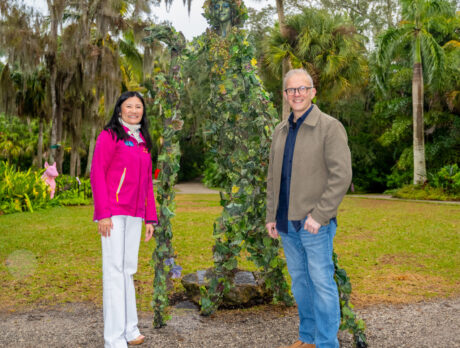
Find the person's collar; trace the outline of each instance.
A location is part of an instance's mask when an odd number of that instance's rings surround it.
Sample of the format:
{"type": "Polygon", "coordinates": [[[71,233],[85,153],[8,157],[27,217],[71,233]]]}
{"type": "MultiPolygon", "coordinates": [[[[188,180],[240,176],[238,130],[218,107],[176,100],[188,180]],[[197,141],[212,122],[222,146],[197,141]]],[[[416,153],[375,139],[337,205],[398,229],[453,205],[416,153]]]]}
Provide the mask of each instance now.
{"type": "Polygon", "coordinates": [[[305,120],[312,110],[314,105],[315,104],[311,104],[307,110],[302,114],[302,116],[298,118],[296,122],[294,122],[294,115],[292,111],[288,119],[289,124],[292,126],[295,124],[297,125],[295,126],[300,126],[305,120]]]}
{"type": "Polygon", "coordinates": [[[119,119],[119,120],[122,125],[127,128],[132,132],[135,132],[139,131],[141,127],[140,123],[134,125],[126,123],[120,116],[119,119]]]}
{"type": "Polygon", "coordinates": [[[320,109],[315,105],[317,104],[312,104],[312,108],[309,114],[309,115],[303,123],[304,124],[308,126],[315,127],[320,117],[321,113],[320,109]]]}
{"type": "MultiPolygon", "coordinates": [[[[310,112],[309,113],[304,122],[302,122],[302,126],[304,124],[312,127],[316,126],[317,123],[319,119],[321,112],[317,105],[312,103],[310,112]]],[[[289,123],[289,118],[293,117],[292,111],[288,118],[281,121],[280,126],[282,128],[289,128],[290,122],[289,123]]]]}

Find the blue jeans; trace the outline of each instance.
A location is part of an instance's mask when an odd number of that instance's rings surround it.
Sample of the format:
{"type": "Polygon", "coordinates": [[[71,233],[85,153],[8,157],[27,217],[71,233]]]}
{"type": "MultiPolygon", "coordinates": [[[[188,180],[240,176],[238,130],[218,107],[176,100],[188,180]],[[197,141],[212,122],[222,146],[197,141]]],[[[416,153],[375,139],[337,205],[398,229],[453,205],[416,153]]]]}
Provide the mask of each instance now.
{"type": "Polygon", "coordinates": [[[299,339],[305,343],[315,344],[317,348],[339,348],[339,343],[337,338],[340,322],[340,311],[338,291],[334,278],[334,266],[332,258],[333,246],[333,239],[335,235],[337,226],[335,221],[331,220],[329,224],[320,228],[318,234],[314,235],[304,229],[305,218],[301,223],[301,229],[297,232],[290,220],[288,224],[288,233],[280,233],[288,268],[292,281],[292,292],[297,303],[300,322],[299,331],[299,339]]]}

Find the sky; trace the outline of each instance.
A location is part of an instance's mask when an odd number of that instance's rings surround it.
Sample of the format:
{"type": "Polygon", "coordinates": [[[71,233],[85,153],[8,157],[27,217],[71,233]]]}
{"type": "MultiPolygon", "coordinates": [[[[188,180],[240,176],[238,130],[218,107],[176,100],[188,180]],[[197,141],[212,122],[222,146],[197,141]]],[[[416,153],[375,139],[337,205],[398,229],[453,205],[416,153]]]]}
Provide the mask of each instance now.
{"type": "MultiPolygon", "coordinates": [[[[191,12],[189,17],[187,11],[187,6],[183,4],[183,0],[174,0],[168,12],[163,1],[159,7],[152,7],[152,13],[158,17],[158,22],[166,21],[170,21],[175,28],[183,33],[188,40],[190,40],[194,37],[199,35],[205,31],[208,24],[202,14],[203,12],[202,7],[205,0],[192,0],[191,12]]],[[[245,6],[260,9],[270,4],[275,5],[275,0],[245,0],[245,6]]],[[[33,7],[43,13],[47,12],[46,0],[22,0],[28,5],[33,7]]]]}

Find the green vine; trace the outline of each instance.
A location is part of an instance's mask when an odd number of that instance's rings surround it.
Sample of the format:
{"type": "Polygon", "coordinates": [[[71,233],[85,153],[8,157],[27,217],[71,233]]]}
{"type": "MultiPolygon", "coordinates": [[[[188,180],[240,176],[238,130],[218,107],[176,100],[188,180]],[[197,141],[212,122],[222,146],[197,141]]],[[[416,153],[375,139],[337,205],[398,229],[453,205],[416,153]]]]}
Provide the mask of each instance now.
{"type": "Polygon", "coordinates": [[[341,313],[341,321],[340,330],[348,330],[353,335],[355,346],[358,348],[367,348],[367,339],[365,333],[365,322],[361,319],[357,319],[356,315],[353,310],[353,306],[349,301],[352,289],[350,280],[345,270],[339,267],[337,254],[333,251],[333,258],[335,270],[335,278],[338,288],[341,313]]]}
{"type": "Polygon", "coordinates": [[[181,118],[179,106],[180,98],[180,91],[184,88],[180,72],[180,54],[185,45],[185,40],[182,34],[177,32],[169,26],[158,26],[148,29],[150,35],[144,40],[151,43],[156,40],[165,42],[171,50],[171,62],[168,76],[162,73],[156,74],[152,85],[147,82],[147,88],[154,99],[154,105],[160,105],[163,126],[161,138],[162,145],[158,160],[159,173],[156,197],[159,205],[159,224],[155,230],[156,247],[153,253],[151,263],[155,270],[153,299],[152,304],[154,311],[154,328],[164,327],[170,318],[168,311],[168,290],[172,287],[171,278],[180,277],[181,267],[174,263],[175,256],[172,244],[172,230],[171,219],[175,214],[175,193],[173,187],[176,182],[180,164],[180,149],[177,134],[182,128],[183,122],[181,118]]]}
{"type": "Polygon", "coordinates": [[[208,69],[210,75],[211,93],[209,99],[209,109],[210,117],[206,127],[207,140],[220,174],[227,178],[227,184],[220,193],[223,212],[214,224],[214,276],[210,281],[209,288],[201,287],[201,314],[206,315],[213,313],[218,307],[223,297],[233,285],[230,280],[237,269],[237,259],[244,247],[250,254],[249,258],[260,269],[265,280],[265,286],[273,292],[274,302],[283,302],[287,305],[293,305],[293,299],[289,292],[289,287],[283,274],[285,261],[279,257],[280,241],[269,237],[265,230],[265,218],[266,180],[269,154],[272,132],[277,121],[277,114],[256,73],[256,62],[253,48],[246,39],[246,33],[234,26],[224,39],[213,31],[207,31],[203,42],[197,46],[206,47],[208,69]]]}

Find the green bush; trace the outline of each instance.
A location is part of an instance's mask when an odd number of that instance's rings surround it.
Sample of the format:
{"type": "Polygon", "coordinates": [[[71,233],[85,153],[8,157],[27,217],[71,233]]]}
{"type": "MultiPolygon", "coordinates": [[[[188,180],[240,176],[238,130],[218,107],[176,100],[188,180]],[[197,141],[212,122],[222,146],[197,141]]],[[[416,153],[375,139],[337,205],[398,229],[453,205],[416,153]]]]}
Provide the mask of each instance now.
{"type": "Polygon", "coordinates": [[[27,172],[22,172],[16,169],[16,167],[6,162],[0,162],[0,211],[5,214],[27,211],[33,212],[36,209],[45,208],[52,205],[56,205],[57,201],[52,201],[49,196],[49,189],[41,178],[43,171],[32,171],[30,168],[27,172]]]}
{"type": "Polygon", "coordinates": [[[219,167],[213,156],[207,154],[205,161],[205,169],[203,172],[203,182],[207,187],[218,188],[222,188],[227,186],[229,181],[228,176],[223,173],[219,171],[219,167]]]}
{"type": "Polygon", "coordinates": [[[8,214],[27,211],[32,212],[36,210],[58,205],[87,205],[92,203],[92,193],[89,179],[78,179],[65,175],[61,175],[56,178],[56,189],[54,199],[50,199],[50,190],[41,177],[44,170],[37,171],[30,169],[26,171],[20,171],[13,165],[7,162],[0,161],[0,213],[8,214]]]}
{"type": "Polygon", "coordinates": [[[68,175],[59,175],[56,179],[56,190],[55,197],[59,204],[67,206],[70,205],[88,205],[92,203],[92,192],[91,188],[90,179],[78,178],[72,177],[68,175]]]}
{"type": "Polygon", "coordinates": [[[453,200],[460,200],[460,195],[449,194],[440,187],[435,188],[427,184],[428,185],[407,185],[402,187],[402,188],[389,191],[386,191],[386,193],[391,193],[393,197],[406,199],[429,200],[438,200],[442,201],[453,200]]]}
{"type": "MultiPolygon", "coordinates": [[[[34,157],[37,151],[38,127],[38,122],[33,119],[29,125],[22,120],[15,116],[8,116],[0,112],[0,161],[6,161],[15,165],[23,171],[32,166],[34,157]]],[[[45,131],[44,136],[44,143],[47,144],[47,134],[45,131]]]]}
{"type": "Polygon", "coordinates": [[[441,168],[438,172],[434,174],[429,174],[429,184],[436,188],[441,188],[450,195],[460,195],[460,170],[457,164],[452,165],[448,165],[441,168]]]}

